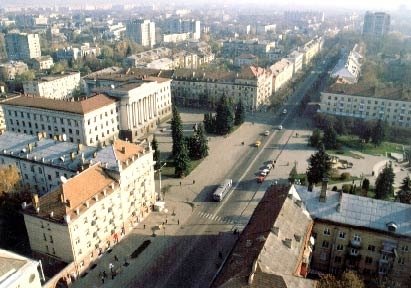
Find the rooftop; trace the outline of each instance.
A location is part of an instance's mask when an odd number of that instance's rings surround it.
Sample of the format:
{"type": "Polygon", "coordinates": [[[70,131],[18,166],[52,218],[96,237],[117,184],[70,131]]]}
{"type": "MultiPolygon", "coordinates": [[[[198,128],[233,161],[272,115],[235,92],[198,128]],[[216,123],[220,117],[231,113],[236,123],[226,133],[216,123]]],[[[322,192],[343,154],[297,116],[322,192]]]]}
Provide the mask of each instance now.
{"type": "Polygon", "coordinates": [[[178,80],[182,79],[187,80],[210,82],[214,81],[229,82],[233,82],[237,79],[256,80],[260,76],[265,75],[271,72],[263,68],[254,66],[248,66],[243,68],[239,73],[224,71],[208,71],[204,70],[184,69],[177,69],[174,71],[173,78],[174,80],[178,80]]]}
{"type": "Polygon", "coordinates": [[[300,266],[307,241],[310,235],[313,222],[308,213],[292,197],[288,197],[289,186],[272,186],[267,191],[255,210],[248,224],[243,231],[234,249],[211,287],[242,287],[305,288],[314,287],[315,282],[299,275],[300,266]]]}
{"type": "Polygon", "coordinates": [[[110,105],[116,102],[116,100],[107,96],[103,94],[98,94],[98,95],[86,98],[80,101],[69,101],[54,99],[32,96],[22,96],[10,99],[3,102],[3,105],[18,106],[31,107],[33,108],[50,110],[66,112],[83,115],[96,110],[103,107],[110,105]]]}
{"type": "Polygon", "coordinates": [[[355,84],[349,84],[335,83],[328,87],[324,92],[329,93],[349,95],[356,96],[373,97],[394,100],[411,101],[411,89],[404,87],[397,87],[383,86],[377,87],[374,85],[367,84],[367,83],[360,82],[355,84]]]}
{"type": "Polygon", "coordinates": [[[74,172],[81,170],[81,166],[89,162],[85,160],[92,158],[93,153],[97,151],[97,147],[84,146],[80,144],[76,144],[69,142],[58,141],[51,139],[44,138],[43,135],[37,136],[9,131],[5,131],[0,136],[0,154],[21,159],[40,163],[74,172]]]}
{"type": "Polygon", "coordinates": [[[294,186],[289,191],[296,197],[301,199],[311,216],[315,219],[326,220],[347,225],[364,228],[368,228],[388,233],[388,228],[386,224],[393,223],[397,226],[395,234],[410,237],[411,235],[411,205],[397,202],[392,202],[374,199],[345,193],[341,194],[334,191],[327,191],[327,195],[326,202],[319,202],[320,189],[315,189],[310,193],[305,186],[294,186]]]}
{"type": "Polygon", "coordinates": [[[36,263],[37,266],[37,262],[34,261],[22,256],[12,252],[6,250],[0,249],[0,285],[1,287],[3,283],[7,285],[7,279],[12,275],[23,268],[26,265],[30,263],[36,263]]]}
{"type": "Polygon", "coordinates": [[[68,72],[64,72],[61,74],[57,74],[48,76],[44,76],[40,78],[30,81],[26,81],[29,82],[48,82],[63,78],[77,74],[80,76],[80,72],[72,71],[68,72]]]}

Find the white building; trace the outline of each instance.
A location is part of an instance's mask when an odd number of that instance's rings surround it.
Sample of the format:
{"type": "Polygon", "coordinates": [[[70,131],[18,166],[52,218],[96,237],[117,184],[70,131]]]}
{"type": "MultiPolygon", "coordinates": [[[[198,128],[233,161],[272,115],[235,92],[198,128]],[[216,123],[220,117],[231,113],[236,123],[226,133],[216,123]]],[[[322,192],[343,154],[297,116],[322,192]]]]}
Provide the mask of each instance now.
{"type": "Polygon", "coordinates": [[[341,83],[345,83],[352,84],[357,83],[361,72],[361,68],[363,61],[363,57],[359,50],[363,50],[357,43],[352,50],[338,61],[338,62],[331,73],[331,77],[337,78],[337,82],[341,83]]]}
{"type": "Polygon", "coordinates": [[[305,66],[310,64],[314,57],[318,55],[318,54],[321,50],[323,45],[323,38],[321,37],[316,37],[308,42],[302,47],[298,51],[304,53],[303,65],[305,66]]]}
{"type": "Polygon", "coordinates": [[[38,34],[16,33],[9,33],[5,35],[6,50],[9,60],[28,60],[32,58],[36,58],[41,57],[40,40],[38,34]]]}
{"type": "Polygon", "coordinates": [[[51,56],[41,56],[43,57],[33,59],[32,62],[33,69],[37,70],[38,71],[44,70],[48,70],[52,68],[54,64],[53,59],[51,56]]]}
{"type": "Polygon", "coordinates": [[[44,133],[49,139],[65,137],[65,141],[93,146],[106,143],[114,137],[118,135],[120,114],[118,112],[118,104],[116,100],[101,94],[78,101],[67,101],[36,97],[19,96],[2,102],[6,126],[8,131],[35,135],[40,132],[44,133]]]}
{"type": "Polygon", "coordinates": [[[166,33],[169,34],[175,34],[188,33],[190,38],[196,40],[200,39],[201,35],[200,21],[199,20],[189,19],[174,18],[170,19],[166,19],[166,33]]]}
{"type": "Polygon", "coordinates": [[[155,23],[149,20],[137,19],[138,20],[133,20],[128,22],[126,26],[126,36],[134,41],[139,44],[146,47],[152,47],[156,44],[155,39],[155,23]]]}
{"type": "Polygon", "coordinates": [[[154,185],[153,152],[150,147],[143,147],[120,140],[116,140],[113,144],[104,148],[97,153],[94,164],[76,176],[63,182],[58,188],[40,198],[34,195],[32,204],[23,203],[25,224],[33,254],[51,265],[59,262],[70,263],[71,271],[66,272],[77,277],[90,266],[103,253],[109,248],[116,244],[137,224],[145,218],[151,210],[157,198],[154,185]]]}
{"type": "Polygon", "coordinates": [[[234,59],[234,64],[239,67],[243,66],[247,66],[256,65],[258,61],[258,58],[255,56],[251,54],[242,54],[234,59]]]}
{"type": "Polygon", "coordinates": [[[71,97],[75,91],[80,90],[80,72],[70,72],[60,75],[46,76],[36,80],[23,82],[24,93],[26,94],[55,99],[66,99],[71,97]]]}
{"type": "Polygon", "coordinates": [[[284,58],[277,62],[269,68],[271,70],[273,77],[273,92],[275,93],[288,82],[292,79],[294,71],[294,64],[290,61],[284,58]]]}
{"type": "Polygon", "coordinates": [[[299,52],[296,50],[287,55],[289,56],[286,58],[294,64],[294,74],[301,70],[302,70],[303,66],[304,54],[299,52]]]}
{"type": "Polygon", "coordinates": [[[41,281],[45,281],[44,277],[41,263],[30,259],[12,252],[6,250],[0,249],[0,288],[21,288],[25,287],[36,288],[41,288],[42,286],[41,281]]]}
{"type": "Polygon", "coordinates": [[[172,34],[163,34],[163,42],[166,43],[177,43],[186,41],[190,39],[190,33],[176,33],[172,34]]]}

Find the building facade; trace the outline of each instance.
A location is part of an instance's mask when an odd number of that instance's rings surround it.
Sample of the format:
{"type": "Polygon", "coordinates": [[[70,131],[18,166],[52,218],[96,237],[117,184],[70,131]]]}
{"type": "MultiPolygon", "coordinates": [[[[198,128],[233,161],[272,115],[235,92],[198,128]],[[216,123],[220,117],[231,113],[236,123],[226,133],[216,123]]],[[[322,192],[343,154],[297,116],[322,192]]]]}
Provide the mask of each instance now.
{"type": "Polygon", "coordinates": [[[2,268],[0,271],[0,288],[18,288],[23,287],[38,288],[42,288],[42,281],[45,281],[44,277],[41,263],[30,259],[7,250],[0,249],[0,267],[2,268]]]}
{"type": "Polygon", "coordinates": [[[380,37],[384,36],[389,33],[390,27],[390,16],[388,13],[380,12],[373,12],[367,11],[365,15],[364,16],[363,35],[366,36],[376,37],[380,37]]]}
{"type": "Polygon", "coordinates": [[[40,40],[38,34],[16,33],[9,33],[5,35],[6,49],[9,60],[29,60],[29,59],[41,57],[40,40]]]}
{"type": "Polygon", "coordinates": [[[218,103],[219,99],[224,95],[232,99],[236,103],[241,99],[244,106],[249,110],[256,110],[269,103],[269,99],[272,93],[272,82],[273,80],[271,71],[255,66],[244,67],[240,73],[228,72],[217,72],[215,73],[196,70],[180,69],[175,70],[172,83],[172,95],[177,103],[190,106],[209,106],[218,103]]]}
{"type": "Polygon", "coordinates": [[[9,80],[13,80],[15,79],[17,75],[19,75],[28,70],[28,67],[26,63],[19,61],[11,61],[9,62],[0,64],[0,80],[5,81],[9,80]]]}
{"type": "Polygon", "coordinates": [[[366,120],[376,120],[380,119],[392,126],[405,127],[411,127],[411,102],[398,100],[388,99],[377,97],[360,96],[337,93],[321,92],[321,97],[320,108],[321,112],[338,116],[345,116],[359,118],[366,120]]]}
{"type": "Polygon", "coordinates": [[[127,23],[126,28],[126,36],[134,41],[139,44],[146,47],[152,47],[156,44],[155,39],[155,23],[149,20],[135,19],[137,20],[132,20],[127,23]]]}
{"type": "Polygon", "coordinates": [[[52,68],[54,64],[53,59],[51,56],[41,56],[43,57],[33,59],[31,62],[32,62],[32,68],[38,71],[44,70],[48,70],[52,68]]]}
{"type": "Polygon", "coordinates": [[[271,70],[273,77],[273,92],[275,93],[279,90],[287,83],[291,80],[294,74],[294,63],[285,58],[284,58],[277,62],[269,68],[271,70]]]}
{"type": "Polygon", "coordinates": [[[46,260],[50,263],[57,262],[73,263],[73,275],[78,276],[103,253],[117,243],[138,223],[147,216],[157,198],[154,185],[153,152],[150,147],[143,147],[120,140],[116,140],[113,144],[101,150],[96,157],[96,163],[74,177],[64,182],[55,190],[41,197],[34,195],[32,204],[22,203],[24,218],[32,251],[38,257],[46,260]]]}
{"type": "Polygon", "coordinates": [[[166,30],[167,34],[174,34],[189,33],[191,39],[199,40],[201,36],[200,20],[188,19],[175,18],[173,19],[168,19],[166,25],[166,30]]]}
{"type": "Polygon", "coordinates": [[[23,84],[24,93],[41,97],[56,99],[66,99],[71,98],[74,92],[80,90],[80,72],[71,72],[61,75],[47,76],[31,81],[25,81],[23,84]]]}
{"type": "Polygon", "coordinates": [[[64,140],[72,143],[95,146],[105,144],[118,135],[120,119],[118,102],[114,99],[102,94],[101,94],[78,101],[67,101],[44,98],[21,96],[6,100],[2,104],[6,126],[8,131],[35,135],[40,132],[45,134],[48,139],[60,139],[65,138],[64,140]]]}

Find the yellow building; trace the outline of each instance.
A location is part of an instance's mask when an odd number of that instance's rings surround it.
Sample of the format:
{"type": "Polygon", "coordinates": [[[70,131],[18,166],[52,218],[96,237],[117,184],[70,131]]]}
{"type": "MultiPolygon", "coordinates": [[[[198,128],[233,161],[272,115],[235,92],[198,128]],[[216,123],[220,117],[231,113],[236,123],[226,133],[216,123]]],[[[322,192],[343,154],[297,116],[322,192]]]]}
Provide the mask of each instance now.
{"type": "Polygon", "coordinates": [[[34,255],[50,264],[63,262],[68,263],[73,263],[73,271],[70,271],[72,277],[76,277],[90,265],[101,254],[115,244],[151,211],[152,207],[156,200],[154,181],[153,154],[151,147],[146,148],[117,139],[113,144],[98,152],[91,166],[87,169],[70,179],[62,179],[63,183],[55,190],[40,197],[33,195],[33,203],[29,204],[25,203],[22,204],[25,222],[32,251],[34,255]]]}

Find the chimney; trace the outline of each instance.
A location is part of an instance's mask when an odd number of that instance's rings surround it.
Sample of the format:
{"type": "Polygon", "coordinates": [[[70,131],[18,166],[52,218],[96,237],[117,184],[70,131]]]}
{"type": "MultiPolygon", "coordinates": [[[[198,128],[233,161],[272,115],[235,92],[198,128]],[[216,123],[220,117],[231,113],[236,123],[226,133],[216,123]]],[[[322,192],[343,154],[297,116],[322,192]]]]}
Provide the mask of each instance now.
{"type": "Polygon", "coordinates": [[[37,135],[37,139],[40,141],[43,137],[43,133],[42,132],[38,132],[37,135]]]}
{"type": "Polygon", "coordinates": [[[63,204],[65,202],[65,198],[63,193],[60,194],[60,199],[63,204]]]}
{"type": "Polygon", "coordinates": [[[75,156],[75,153],[74,152],[70,152],[70,159],[73,160],[74,160],[75,156]]]}
{"type": "Polygon", "coordinates": [[[78,145],[78,151],[81,151],[83,148],[83,146],[80,142],[78,145]]]}
{"type": "Polygon", "coordinates": [[[341,208],[343,199],[343,193],[341,190],[339,193],[339,203],[337,205],[337,212],[341,212],[341,208]]]}
{"type": "Polygon", "coordinates": [[[326,178],[323,178],[322,183],[320,195],[319,200],[321,202],[326,202],[328,181],[330,179],[326,178]]]}
{"type": "Polygon", "coordinates": [[[50,218],[53,218],[54,216],[54,212],[52,210],[50,213],[50,218]]]}
{"type": "Polygon", "coordinates": [[[123,146],[121,151],[124,155],[126,153],[126,149],[125,146],[123,146]]]}
{"type": "Polygon", "coordinates": [[[64,215],[64,219],[67,224],[70,223],[71,219],[70,220],[70,215],[64,215]]]}
{"type": "Polygon", "coordinates": [[[34,194],[32,198],[32,201],[35,208],[38,208],[39,206],[39,199],[38,194],[34,194]]]}

